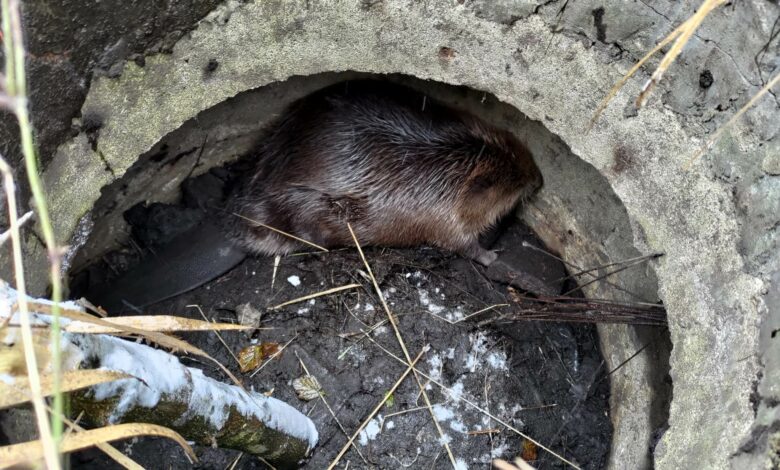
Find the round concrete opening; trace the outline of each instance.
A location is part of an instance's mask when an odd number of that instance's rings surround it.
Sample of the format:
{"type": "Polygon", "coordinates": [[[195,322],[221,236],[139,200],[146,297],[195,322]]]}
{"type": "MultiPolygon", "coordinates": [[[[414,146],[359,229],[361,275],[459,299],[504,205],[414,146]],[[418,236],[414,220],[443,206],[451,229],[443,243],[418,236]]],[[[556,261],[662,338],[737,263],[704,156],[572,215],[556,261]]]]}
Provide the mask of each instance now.
{"type": "MultiPolygon", "coordinates": [[[[625,208],[600,173],[579,158],[540,122],[530,120],[517,110],[485,92],[399,75],[373,76],[352,71],[293,78],[241,93],[204,111],[164,137],[138,158],[122,177],[103,188],[90,217],[89,239],[71,260],[71,270],[76,272],[100,259],[108,251],[127,241],[129,231],[121,213],[140,202],[174,202],[180,196],[179,185],[185,178],[197,175],[249,152],[255,143],[260,130],[292,101],[325,86],[351,79],[371,77],[404,84],[453,107],[467,110],[486,121],[515,133],[531,150],[546,182],[540,193],[517,213],[569,265],[570,271],[615,263],[641,256],[633,245],[631,228],[625,208]]],[[[607,370],[616,370],[609,376],[611,383],[611,415],[614,427],[612,460],[618,467],[628,461],[647,466],[657,432],[667,424],[670,393],[668,374],[668,334],[665,329],[647,327],[601,326],[600,339],[607,370]]],[[[656,276],[650,264],[641,263],[591,283],[584,290],[590,297],[620,301],[658,303],[656,276]]],[[[610,270],[604,267],[579,279],[583,285],[610,270]]],[[[84,119],[98,119],[85,114],[84,119]]]]}
{"type": "MultiPolygon", "coordinates": [[[[230,99],[244,92],[269,95],[257,103],[269,116],[280,108],[262,108],[268,103],[280,104],[308,91],[302,87],[336,77],[318,74],[351,70],[379,74],[400,74],[485,91],[507,105],[499,105],[486,95],[483,118],[506,124],[531,145],[547,182],[536,203],[521,215],[566,260],[585,267],[644,254],[663,253],[650,272],[621,273],[610,281],[653,302],[658,295],[668,310],[672,349],[668,362],[675,393],[669,408],[669,427],[652,453],[656,468],[725,468],[749,438],[756,413],[755,388],[761,377],[759,336],[767,288],[754,268],[746,267],[740,250],[742,233],[731,187],[704,170],[680,170],[706,131],[654,101],[635,115],[625,115],[622,106],[634,97],[641,81],[631,82],[588,133],[585,129],[595,107],[629,64],[600,49],[585,46],[577,35],[556,34],[538,15],[506,25],[475,16],[463,8],[386,0],[322,6],[308,2],[226,2],[177,43],[170,54],[150,56],[141,64],[127,62],[120,77],[94,79],[82,110],[81,132],[60,147],[44,173],[58,237],[77,248],[93,226],[88,214],[104,187],[123,176],[143,155],[152,160],[153,148],[172,132],[190,133],[196,140],[170,153],[192,164],[197,155],[185,155],[206,137],[185,129],[200,125],[213,148],[200,157],[214,164],[233,155],[218,150],[220,145],[238,150],[240,137],[263,124],[256,122],[218,132],[219,123],[207,123],[204,111],[230,105],[230,99]],[[302,88],[284,90],[286,80],[296,80],[302,88]]],[[[661,343],[642,330],[618,327],[601,329],[605,357],[614,368],[647,344],[652,344],[612,376],[612,417],[615,427],[612,467],[641,469],[647,462],[652,430],[663,422],[663,358],[649,349],[661,343]]],[[[738,150],[761,156],[761,138],[739,127],[709,157],[714,162],[727,162],[738,150]]],[[[30,237],[26,248],[32,292],[42,294],[46,284],[46,256],[37,239],[30,237]]],[[[152,194],[172,199],[185,168],[171,166],[159,187],[134,186],[127,202],[152,194]]],[[[594,284],[590,296],[621,298],[626,292],[594,284]]],[[[444,100],[482,100],[468,93],[444,100]]],[[[482,114],[480,107],[468,104],[470,110],[482,114]]]]}

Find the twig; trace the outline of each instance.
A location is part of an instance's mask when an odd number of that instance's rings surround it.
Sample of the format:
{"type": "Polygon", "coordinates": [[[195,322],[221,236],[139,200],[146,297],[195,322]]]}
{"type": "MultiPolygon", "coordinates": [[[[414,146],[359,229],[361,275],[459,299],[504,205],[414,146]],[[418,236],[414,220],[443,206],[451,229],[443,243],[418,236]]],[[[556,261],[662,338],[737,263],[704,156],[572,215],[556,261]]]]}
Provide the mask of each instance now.
{"type": "Polygon", "coordinates": [[[283,307],[312,299],[323,296],[342,291],[359,287],[362,285],[359,284],[354,283],[346,285],[337,287],[311,294],[287,301],[269,308],[271,310],[276,310],[283,307]]]}
{"type": "Polygon", "coordinates": [[[452,325],[455,325],[471,318],[478,315],[491,310],[495,310],[496,308],[505,307],[509,306],[509,304],[494,304],[472,313],[459,319],[460,320],[453,321],[439,315],[432,313],[430,315],[441,320],[446,322],[452,325]]]}
{"type": "Polygon", "coordinates": [[[430,348],[427,344],[420,352],[413,361],[411,361],[407,364],[402,360],[400,361],[408,366],[407,368],[388,391],[384,395],[380,401],[359,426],[328,467],[328,470],[332,470],[337,464],[352,444],[355,439],[367,424],[378,412],[382,407],[389,396],[393,394],[410,372],[415,369],[415,365],[425,352],[430,348]]]}
{"type": "Polygon", "coordinates": [[[318,249],[324,252],[328,252],[329,250],[321,246],[314,243],[298,237],[289,233],[285,232],[245,216],[237,213],[233,213],[233,215],[248,221],[254,224],[295,240],[318,249]]]}
{"type": "MultiPolygon", "coordinates": [[[[29,309],[26,292],[19,226],[16,207],[15,185],[11,169],[4,158],[0,157],[0,171],[3,175],[10,226],[14,268],[20,316],[23,347],[32,400],[46,464],[49,469],[60,469],[60,464],[56,442],[52,434],[41,387],[41,383],[31,327],[29,309]]],[[[5,30],[7,4],[7,0],[3,0],[3,25],[5,30]]],[[[57,385],[55,391],[60,390],[57,385]]]]}
{"type": "Polygon", "coordinates": [[[245,453],[241,452],[239,454],[229,467],[226,467],[226,470],[234,470],[240,460],[241,460],[245,453]]]}
{"type": "Polygon", "coordinates": [[[552,282],[558,282],[570,279],[586,274],[593,276],[593,272],[606,268],[616,266],[620,266],[642,260],[655,258],[662,255],[655,253],[648,255],[643,255],[623,260],[605,264],[586,269],[582,269],[569,275],[557,279],[552,282]]]}
{"type": "Polygon", "coordinates": [[[640,257],[635,260],[605,274],[594,277],[593,279],[584,284],[578,286],[562,294],[564,296],[568,295],[579,290],[581,291],[587,286],[599,281],[607,278],[612,275],[616,274],[643,263],[651,259],[655,259],[663,255],[659,254],[652,254],[654,255],[640,257]]]}
{"type": "Polygon", "coordinates": [[[415,407],[400,411],[384,415],[383,418],[383,422],[388,420],[389,418],[414,412],[423,410],[427,410],[427,406],[419,406],[415,407]]]}
{"type": "MultiPolygon", "coordinates": [[[[524,247],[529,248],[544,254],[563,263],[565,265],[571,268],[579,270],[583,270],[582,267],[568,261],[548,251],[524,241],[522,244],[524,247]]],[[[643,299],[643,297],[617,284],[612,282],[607,279],[603,279],[604,283],[633,297],[639,299],[643,299]]],[[[590,271],[586,270],[585,274],[587,274],[591,277],[598,277],[590,271]]],[[[663,256],[659,252],[658,256],[663,256]]]]}
{"type": "Polygon", "coordinates": [[[351,345],[338,355],[338,359],[341,360],[354,346],[362,341],[368,335],[374,332],[378,327],[382,326],[388,322],[388,319],[381,320],[371,327],[363,322],[347,307],[347,311],[357,320],[369,329],[367,332],[363,332],[363,336],[355,340],[354,344],[351,345]]]}
{"type": "Polygon", "coordinates": [[[613,302],[599,299],[591,299],[562,296],[533,298],[522,294],[510,288],[509,295],[518,306],[518,310],[502,314],[498,317],[481,321],[480,326],[491,323],[513,321],[557,321],[595,323],[610,323],[643,324],[658,326],[666,326],[666,313],[663,306],[654,304],[649,305],[613,302]]]}
{"type": "MultiPolygon", "coordinates": [[[[369,275],[375,290],[391,325],[406,360],[406,364],[411,365],[411,358],[395,319],[387,304],[383,294],[377,283],[376,279],[350,223],[346,223],[348,228],[359,253],[361,259],[369,275]]],[[[417,382],[426,405],[428,408],[434,424],[440,436],[453,468],[458,468],[457,464],[448,442],[444,438],[444,433],[432,408],[430,400],[425,389],[425,387],[416,371],[414,375],[417,382]]]]}
{"type": "Polygon", "coordinates": [[[602,382],[607,379],[615,372],[624,366],[636,357],[648,347],[652,342],[652,341],[645,344],[633,354],[616,366],[605,375],[596,385],[600,384],[602,382]]]}
{"type": "MultiPolygon", "coordinates": [[[[215,333],[218,339],[240,367],[241,364],[238,358],[224,340],[218,330],[212,330],[213,333],[215,333]]],[[[192,305],[186,305],[186,308],[196,308],[205,321],[210,322],[208,323],[213,323],[213,320],[209,320],[199,305],[194,304],[192,305]]]]}

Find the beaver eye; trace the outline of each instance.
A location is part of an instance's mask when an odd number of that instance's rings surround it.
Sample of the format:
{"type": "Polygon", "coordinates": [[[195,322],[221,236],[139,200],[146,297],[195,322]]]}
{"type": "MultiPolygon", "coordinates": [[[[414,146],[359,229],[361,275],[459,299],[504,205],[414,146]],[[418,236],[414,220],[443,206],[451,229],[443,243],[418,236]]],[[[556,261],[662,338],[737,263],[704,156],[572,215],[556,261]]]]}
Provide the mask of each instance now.
{"type": "Polygon", "coordinates": [[[493,175],[487,174],[480,174],[473,178],[471,182],[470,189],[473,192],[481,192],[486,190],[490,188],[495,185],[495,180],[493,175]]]}

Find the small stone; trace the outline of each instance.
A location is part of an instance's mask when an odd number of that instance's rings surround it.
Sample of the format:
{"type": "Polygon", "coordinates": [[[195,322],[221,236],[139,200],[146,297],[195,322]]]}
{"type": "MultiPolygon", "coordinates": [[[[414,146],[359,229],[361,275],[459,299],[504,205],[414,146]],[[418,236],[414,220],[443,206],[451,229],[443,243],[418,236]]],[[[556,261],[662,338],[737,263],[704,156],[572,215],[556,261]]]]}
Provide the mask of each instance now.
{"type": "Polygon", "coordinates": [[[766,155],[763,160],[761,167],[764,172],[771,175],[780,176],[780,152],[771,152],[766,155]]]}
{"type": "Polygon", "coordinates": [[[259,327],[263,314],[262,312],[255,308],[249,303],[244,303],[246,304],[241,304],[236,307],[236,311],[239,323],[242,325],[254,327],[259,327]]]}

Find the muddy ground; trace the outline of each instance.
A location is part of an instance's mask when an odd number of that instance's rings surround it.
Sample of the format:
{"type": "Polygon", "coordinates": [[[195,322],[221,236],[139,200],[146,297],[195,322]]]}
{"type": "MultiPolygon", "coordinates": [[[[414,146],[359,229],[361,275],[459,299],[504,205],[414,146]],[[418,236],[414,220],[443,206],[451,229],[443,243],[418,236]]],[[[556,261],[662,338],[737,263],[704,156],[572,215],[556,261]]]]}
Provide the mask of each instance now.
{"type": "MultiPolygon", "coordinates": [[[[454,458],[473,468],[487,468],[494,457],[510,458],[522,454],[540,469],[567,468],[561,460],[523,437],[518,431],[586,469],[602,468],[609,448],[611,425],[608,415],[608,379],[593,326],[526,322],[483,328],[476,324],[512,307],[499,307],[472,315],[491,306],[509,303],[506,286],[489,280],[483,268],[458,256],[429,248],[409,249],[368,248],[365,253],[392,312],[397,315],[399,331],[412,357],[429,345],[418,367],[435,380],[422,379],[443,434],[438,433],[415,378],[409,376],[356,441],[360,454],[353,448],[341,460],[340,468],[434,468],[453,468],[442,442],[448,441],[454,458]],[[505,423],[493,420],[488,412],[505,423]]],[[[208,318],[225,322],[239,322],[243,304],[263,312],[261,329],[250,333],[223,333],[224,346],[214,332],[184,335],[185,339],[208,352],[257,391],[270,391],[311,417],[320,432],[320,441],[306,468],[325,469],[360,424],[406,368],[389,354],[403,355],[356,249],[282,257],[275,276],[272,258],[249,258],[225,275],[193,291],[147,309],[151,313],[167,313],[201,319],[201,310],[208,318]],[[249,345],[268,342],[287,345],[279,357],[265,364],[257,374],[240,374],[234,354],[249,345]],[[290,382],[303,374],[301,363],[321,382],[331,413],[322,401],[303,402],[297,398],[290,382]],[[354,283],[360,287],[275,309],[269,308],[300,296],[354,283]]],[[[149,249],[156,250],[177,231],[196,223],[200,216],[184,184],[185,207],[163,206],[139,207],[128,214],[137,244],[112,254],[91,270],[92,277],[111,276],[149,249]]],[[[176,445],[162,439],[140,439],[117,446],[147,468],[193,468],[176,445]]],[[[198,447],[199,462],[195,468],[230,468],[240,455],[234,451],[198,447]]],[[[80,453],[72,460],[76,468],[110,468],[115,465],[97,450],[80,453]]],[[[229,381],[214,365],[186,357],[182,361],[224,381],[229,381]]],[[[232,469],[266,468],[263,463],[244,455],[232,469]]],[[[208,186],[202,179],[197,186],[203,194],[208,186]]],[[[549,257],[551,271],[562,269],[549,257]]]]}

